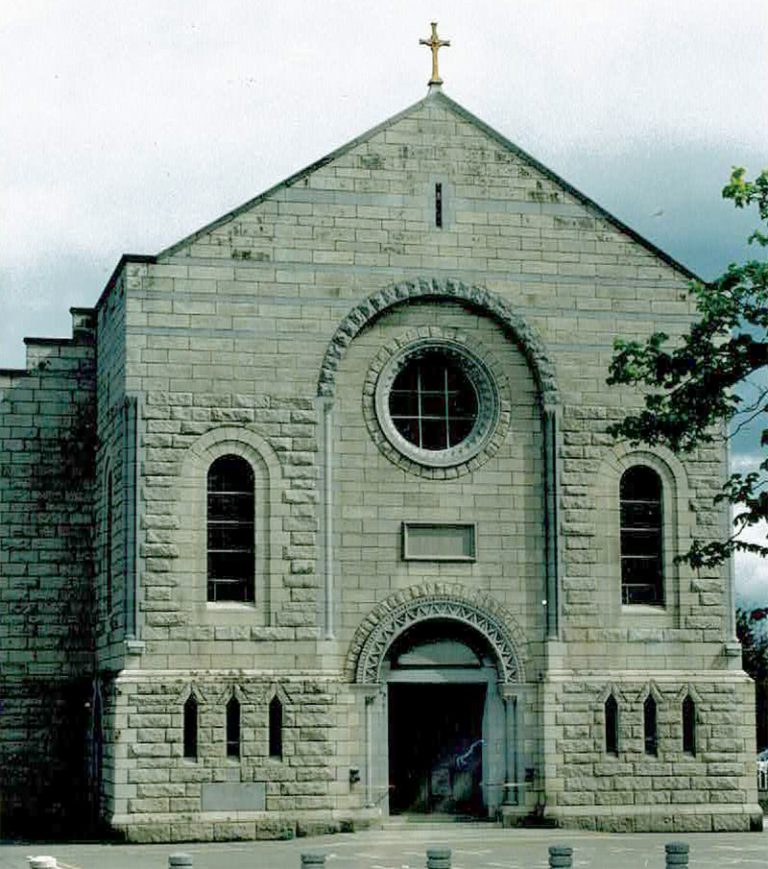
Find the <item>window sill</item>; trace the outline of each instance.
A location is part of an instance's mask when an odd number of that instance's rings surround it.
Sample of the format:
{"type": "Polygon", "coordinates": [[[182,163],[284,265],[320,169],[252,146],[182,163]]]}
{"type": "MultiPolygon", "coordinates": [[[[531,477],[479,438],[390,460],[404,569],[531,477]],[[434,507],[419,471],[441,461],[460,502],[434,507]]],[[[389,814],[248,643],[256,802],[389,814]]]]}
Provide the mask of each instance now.
{"type": "Polygon", "coordinates": [[[642,642],[663,640],[665,631],[676,627],[676,614],[674,610],[668,607],[643,604],[622,604],[621,609],[620,624],[629,631],[628,639],[642,642]]]}
{"type": "Polygon", "coordinates": [[[222,601],[220,602],[206,601],[206,607],[213,611],[225,611],[248,612],[252,612],[256,610],[256,604],[231,601],[222,601]]]}
{"type": "Polygon", "coordinates": [[[635,604],[622,604],[622,614],[627,615],[636,615],[642,617],[662,616],[667,615],[667,608],[663,605],[635,604]]]}
{"type": "Polygon", "coordinates": [[[199,604],[193,608],[192,615],[195,622],[200,625],[219,626],[224,625],[246,627],[250,628],[264,626],[265,614],[263,610],[255,604],[236,602],[207,602],[199,604]]]}

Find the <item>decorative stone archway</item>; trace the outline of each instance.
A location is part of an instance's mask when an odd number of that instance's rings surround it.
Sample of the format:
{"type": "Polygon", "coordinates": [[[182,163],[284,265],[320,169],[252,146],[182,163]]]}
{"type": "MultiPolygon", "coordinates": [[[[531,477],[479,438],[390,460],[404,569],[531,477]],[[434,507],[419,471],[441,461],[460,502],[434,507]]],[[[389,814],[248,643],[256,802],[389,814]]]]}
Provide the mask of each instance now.
{"type": "Polygon", "coordinates": [[[459,622],[476,630],[486,641],[495,654],[500,681],[506,684],[524,682],[524,668],[520,651],[523,647],[523,634],[511,613],[490,596],[455,585],[440,583],[426,583],[392,595],[376,607],[366,618],[354,636],[348,655],[347,670],[349,681],[362,685],[380,683],[382,664],[393,641],[407,629],[421,622],[434,619],[459,622]]]}
{"type": "Polygon", "coordinates": [[[545,351],[544,345],[529,325],[515,312],[508,301],[483,287],[467,285],[460,281],[433,278],[400,282],[384,288],[372,294],[355,306],[340,323],[329,344],[322,363],[317,388],[318,397],[334,398],[337,372],[349,346],[358,333],[385,310],[409,300],[421,300],[429,298],[442,298],[462,302],[487,313],[504,327],[525,356],[536,380],[544,409],[552,410],[560,404],[554,366],[545,351]]]}
{"type": "MultiPolygon", "coordinates": [[[[365,619],[354,636],[347,656],[346,675],[360,697],[364,722],[364,775],[366,804],[372,808],[381,804],[388,812],[391,781],[390,753],[392,749],[388,703],[394,682],[413,681],[429,690],[439,682],[445,690],[455,683],[459,696],[465,681],[485,682],[486,688],[482,727],[484,789],[482,802],[490,817],[503,810],[517,811],[521,804],[520,776],[523,740],[521,710],[526,691],[523,654],[526,637],[510,612],[490,596],[458,585],[430,581],[393,594],[375,608],[365,619]],[[446,628],[446,639],[450,639],[452,623],[463,630],[468,628],[482,639],[490,654],[486,666],[472,675],[444,671],[437,677],[427,669],[403,674],[397,680],[389,667],[389,655],[394,643],[408,630],[439,621],[446,628]]],[[[413,720],[414,729],[419,727],[419,720],[413,720]]]]}

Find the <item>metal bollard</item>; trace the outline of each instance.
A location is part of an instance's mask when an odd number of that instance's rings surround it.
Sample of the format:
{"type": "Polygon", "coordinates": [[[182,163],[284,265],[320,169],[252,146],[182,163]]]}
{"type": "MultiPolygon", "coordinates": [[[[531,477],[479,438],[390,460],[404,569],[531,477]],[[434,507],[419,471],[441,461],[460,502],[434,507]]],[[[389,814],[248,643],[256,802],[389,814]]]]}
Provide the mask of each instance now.
{"type": "Polygon", "coordinates": [[[549,846],[549,865],[550,869],[571,869],[572,863],[573,847],[562,845],[549,846]]]}
{"type": "Polygon", "coordinates": [[[433,847],[426,850],[426,865],[427,869],[451,869],[451,849],[446,847],[433,847]]]}
{"type": "Polygon", "coordinates": [[[179,852],[169,855],[168,864],[169,869],[192,869],[193,865],[193,857],[189,854],[179,852]]]}
{"type": "Polygon", "coordinates": [[[677,841],[668,843],[665,847],[666,857],[666,865],[667,869],[683,869],[688,866],[689,860],[689,846],[686,842],[677,841]]]}
{"type": "Polygon", "coordinates": [[[325,853],[315,852],[306,852],[301,854],[301,869],[324,869],[326,857],[325,853]]]}

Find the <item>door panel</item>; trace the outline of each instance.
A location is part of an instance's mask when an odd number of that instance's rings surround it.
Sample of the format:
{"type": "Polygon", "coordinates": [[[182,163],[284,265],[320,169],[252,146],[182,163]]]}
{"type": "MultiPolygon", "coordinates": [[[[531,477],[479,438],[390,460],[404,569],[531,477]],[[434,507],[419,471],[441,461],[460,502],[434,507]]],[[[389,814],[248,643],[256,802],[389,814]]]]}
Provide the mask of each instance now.
{"type": "Polygon", "coordinates": [[[389,772],[391,813],[413,812],[481,815],[485,810],[482,784],[483,752],[482,728],[486,686],[481,684],[396,684],[389,684],[389,772]]]}

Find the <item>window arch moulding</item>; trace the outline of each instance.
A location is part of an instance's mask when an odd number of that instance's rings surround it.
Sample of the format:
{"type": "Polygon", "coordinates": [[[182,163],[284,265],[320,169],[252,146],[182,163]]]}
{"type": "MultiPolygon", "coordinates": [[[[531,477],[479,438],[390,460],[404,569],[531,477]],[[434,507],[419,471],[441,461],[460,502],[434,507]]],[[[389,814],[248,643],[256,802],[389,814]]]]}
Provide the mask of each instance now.
{"type": "Polygon", "coordinates": [[[532,372],[541,398],[542,410],[556,410],[560,405],[560,397],[554,364],[547,354],[544,343],[532,327],[515,311],[511,302],[486,288],[449,279],[423,278],[389,285],[363,299],[350,310],[340,323],[331,339],[320,368],[317,390],[318,396],[333,399],[335,393],[337,372],[350,344],[356,336],[384,311],[403,302],[439,298],[455,300],[471,306],[487,314],[501,324],[524,355],[532,372]]]}
{"type": "Polygon", "coordinates": [[[249,429],[227,426],[209,430],[191,446],[182,464],[176,502],[178,525],[178,556],[174,561],[174,569],[179,575],[178,591],[181,608],[190,612],[197,624],[238,624],[267,627],[275,623],[277,614],[282,604],[283,574],[287,568],[282,558],[279,534],[288,506],[282,502],[280,482],[282,478],[281,468],[275,452],[264,438],[249,429]],[[254,503],[254,602],[212,602],[208,600],[208,472],[215,461],[225,456],[235,456],[248,463],[253,473],[254,503]]]}
{"type": "Polygon", "coordinates": [[[382,666],[392,644],[407,630],[417,624],[435,620],[459,623],[477,631],[486,641],[489,649],[495,656],[500,681],[508,684],[525,682],[525,652],[527,645],[525,635],[512,614],[504,606],[487,595],[461,586],[438,583],[425,583],[420,586],[412,586],[407,597],[401,591],[391,595],[371,610],[353,636],[347,655],[345,670],[350,681],[368,685],[380,683],[382,666]]]}

